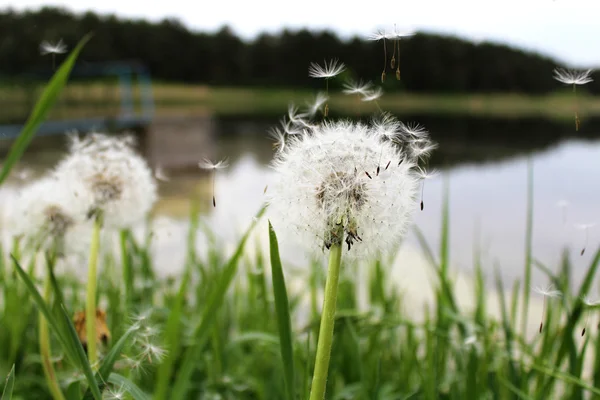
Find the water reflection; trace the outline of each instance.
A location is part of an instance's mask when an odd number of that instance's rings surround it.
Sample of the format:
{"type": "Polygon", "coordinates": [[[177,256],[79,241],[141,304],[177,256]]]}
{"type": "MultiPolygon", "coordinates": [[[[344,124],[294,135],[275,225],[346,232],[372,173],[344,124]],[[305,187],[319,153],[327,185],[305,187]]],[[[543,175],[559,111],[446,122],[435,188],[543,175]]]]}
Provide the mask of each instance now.
{"type": "MultiPolygon", "coordinates": [[[[595,125],[588,123],[575,137],[570,124],[524,121],[455,120],[431,118],[425,123],[441,146],[432,159],[432,165],[441,170],[441,174],[427,182],[425,189],[425,210],[417,212],[415,222],[433,249],[439,249],[442,217],[443,183],[447,178],[450,200],[451,261],[462,270],[472,269],[474,249],[480,245],[483,264],[491,277],[494,266],[498,266],[508,282],[521,277],[524,264],[527,162],[530,156],[534,166],[534,229],[533,252],[535,258],[555,268],[565,245],[571,248],[574,261],[574,275],[577,280],[590,262],[600,238],[600,227],[589,230],[588,251],[582,256],[578,255],[585,240],[584,232],[575,228],[573,224],[600,222],[597,206],[600,196],[597,178],[600,174],[600,142],[593,140],[595,125]],[[569,200],[565,224],[562,211],[556,204],[561,200],[569,200]]],[[[167,171],[170,181],[160,182],[161,198],[154,215],[175,218],[181,222],[165,221],[162,225],[169,239],[165,243],[164,252],[171,265],[177,264],[173,254],[183,254],[191,197],[199,198],[205,222],[224,240],[234,240],[246,226],[263,202],[265,188],[273,178],[268,166],[273,154],[272,144],[264,133],[273,121],[238,121],[218,122],[214,146],[214,158],[229,158],[230,167],[218,173],[216,184],[217,208],[212,207],[210,175],[194,166],[187,170],[167,171]]],[[[54,142],[34,147],[26,156],[4,191],[17,188],[23,181],[25,166],[38,175],[57,161],[61,154],[65,138],[57,138],[54,142]]],[[[407,239],[408,245],[417,246],[415,235],[411,233],[407,239]]],[[[534,273],[534,282],[542,276],[534,273]]],[[[422,121],[417,117],[410,120],[422,121]]]]}

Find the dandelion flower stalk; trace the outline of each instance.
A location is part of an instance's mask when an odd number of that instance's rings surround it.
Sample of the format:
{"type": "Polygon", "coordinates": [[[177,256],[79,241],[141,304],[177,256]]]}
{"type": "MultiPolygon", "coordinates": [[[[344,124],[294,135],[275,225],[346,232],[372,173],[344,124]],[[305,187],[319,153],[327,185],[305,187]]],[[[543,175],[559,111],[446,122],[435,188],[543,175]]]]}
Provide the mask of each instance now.
{"type": "Polygon", "coordinates": [[[100,246],[100,235],[102,227],[102,212],[98,212],[95,217],[91,243],[89,258],[87,287],[86,298],[86,333],[88,356],[89,361],[92,366],[96,363],[97,359],[96,344],[96,302],[97,280],[97,265],[100,246]]]}
{"type": "Polygon", "coordinates": [[[314,373],[313,378],[310,395],[310,400],[323,400],[325,396],[326,385],[332,345],[335,321],[335,316],[341,261],[342,248],[341,244],[335,244],[330,247],[329,261],[323,306],[318,339],[314,373]]]}
{"type": "Polygon", "coordinates": [[[133,290],[133,275],[131,261],[127,247],[128,231],[124,229],[122,229],[119,234],[122,262],[122,268],[124,284],[124,301],[127,310],[129,310],[132,304],[133,290]]]}
{"type": "MultiPolygon", "coordinates": [[[[276,155],[272,163],[277,179],[269,186],[268,199],[270,219],[279,225],[299,235],[302,243],[312,254],[328,251],[329,260],[310,400],[324,400],[334,331],[335,311],[341,262],[342,246],[347,246],[344,259],[348,261],[382,256],[394,250],[396,244],[405,234],[416,207],[421,176],[417,170],[419,158],[424,158],[427,153],[409,151],[417,138],[402,131],[400,122],[387,114],[376,118],[369,124],[345,120],[335,121],[327,120],[296,135],[276,155]]],[[[420,139],[424,147],[429,147],[425,132],[420,139]]]]}
{"type": "MultiPolygon", "coordinates": [[[[50,337],[48,323],[42,312],[39,312],[39,338],[40,354],[42,361],[43,370],[48,387],[54,400],[64,400],[65,398],[61,390],[57,379],[55,370],[52,364],[51,357],[50,337]]],[[[44,283],[44,299],[47,303],[50,301],[51,291],[51,281],[50,274],[49,271],[46,275],[44,283]]]]}

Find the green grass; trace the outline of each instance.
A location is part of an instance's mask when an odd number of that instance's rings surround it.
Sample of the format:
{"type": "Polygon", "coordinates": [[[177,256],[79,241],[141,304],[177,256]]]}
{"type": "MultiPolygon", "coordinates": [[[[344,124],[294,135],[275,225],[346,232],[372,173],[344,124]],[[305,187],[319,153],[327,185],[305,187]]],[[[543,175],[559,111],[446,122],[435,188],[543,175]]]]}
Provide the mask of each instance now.
{"type": "MultiPolygon", "coordinates": [[[[50,324],[54,368],[66,399],[79,399],[90,387],[89,398],[97,398],[98,390],[127,390],[134,398],[177,399],[195,398],[266,399],[307,398],[315,355],[319,314],[312,316],[307,325],[299,325],[299,315],[308,311],[302,300],[312,291],[323,292],[322,281],[311,279],[315,268],[322,269],[322,265],[307,265],[301,272],[290,270],[278,258],[275,233],[271,230],[271,256],[248,253],[250,229],[230,257],[216,239],[203,258],[190,247],[183,275],[176,280],[155,278],[147,272],[162,266],[153,264],[144,241],[136,242],[132,235],[126,235],[131,278],[130,302],[121,301],[126,288],[120,277],[121,258],[117,254],[105,257],[99,265],[98,294],[100,302],[108,305],[106,310],[113,339],[101,359],[98,371],[90,367],[69,318],[86,305],[83,284],[69,273],[57,275],[50,300],[45,300],[37,289],[41,278],[20,267],[17,259],[3,262],[1,285],[0,322],[4,328],[18,322],[25,325],[21,331],[0,330],[0,374],[7,376],[15,363],[14,398],[52,398],[43,376],[36,339],[38,322],[36,309],[41,311],[50,324]],[[145,323],[161,330],[155,344],[169,350],[166,357],[133,369],[126,361],[137,358],[140,350],[135,346],[136,330],[130,316],[146,311],[145,323]],[[287,292],[285,280],[292,278],[304,282],[302,291],[287,292]],[[270,257],[273,275],[268,275],[270,257]]],[[[430,267],[437,277],[435,302],[419,323],[402,314],[402,293],[388,283],[394,281],[387,267],[389,260],[375,260],[359,268],[367,268],[367,282],[357,280],[356,265],[344,264],[342,268],[333,346],[327,387],[328,399],[382,399],[581,398],[586,393],[600,394],[600,389],[584,374],[583,357],[591,357],[595,366],[600,362],[595,328],[580,340],[584,314],[580,296],[588,292],[596,275],[600,256],[597,252],[579,289],[573,292],[569,276],[569,262],[566,258],[560,272],[549,276],[566,294],[564,301],[548,309],[543,333],[527,339],[515,323],[517,309],[509,305],[524,299],[518,290],[502,302],[502,319],[491,319],[486,294],[491,283],[483,281],[484,269],[492,268],[477,261],[473,290],[477,300],[474,309],[460,309],[450,274],[448,246],[450,219],[447,200],[443,205],[442,247],[436,255],[423,242],[423,251],[432,262],[430,267]],[[357,288],[365,284],[369,301],[367,311],[358,311],[357,288]],[[477,337],[472,345],[464,343],[471,334],[477,337]]],[[[198,234],[197,215],[191,215],[190,236],[198,234]]],[[[498,289],[505,289],[498,277],[498,289]]]]}

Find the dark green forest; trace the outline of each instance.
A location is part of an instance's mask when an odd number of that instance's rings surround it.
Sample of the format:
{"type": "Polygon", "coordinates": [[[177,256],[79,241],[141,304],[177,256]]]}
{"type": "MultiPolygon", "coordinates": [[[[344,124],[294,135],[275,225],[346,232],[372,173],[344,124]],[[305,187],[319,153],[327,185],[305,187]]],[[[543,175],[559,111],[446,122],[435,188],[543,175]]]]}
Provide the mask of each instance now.
{"type": "MultiPolygon", "coordinates": [[[[116,61],[135,61],[145,64],[155,80],[230,86],[255,86],[321,88],[323,83],[307,77],[307,69],[310,63],[337,58],[348,66],[347,73],[339,79],[350,77],[379,81],[384,63],[383,43],[356,37],[349,40],[342,40],[331,32],[294,31],[284,30],[277,35],[263,34],[251,41],[241,40],[227,26],[215,33],[194,32],[176,20],[166,19],[158,23],[118,18],[114,15],[98,15],[94,13],[76,14],[60,8],[44,8],[38,11],[18,12],[9,9],[0,11],[0,73],[11,76],[50,67],[49,58],[39,55],[39,45],[42,40],[56,41],[62,39],[70,48],[86,33],[92,32],[94,36],[80,58],[80,63],[116,61]]],[[[533,94],[543,94],[562,88],[553,78],[552,70],[560,64],[550,58],[537,54],[525,52],[507,46],[486,42],[475,44],[458,38],[419,33],[401,41],[399,62],[401,67],[402,81],[396,81],[394,71],[389,66],[384,89],[442,93],[513,92],[533,94]]],[[[583,89],[593,93],[600,93],[600,83],[598,78],[583,89]]],[[[387,40],[388,61],[392,52],[392,43],[387,40]]]]}

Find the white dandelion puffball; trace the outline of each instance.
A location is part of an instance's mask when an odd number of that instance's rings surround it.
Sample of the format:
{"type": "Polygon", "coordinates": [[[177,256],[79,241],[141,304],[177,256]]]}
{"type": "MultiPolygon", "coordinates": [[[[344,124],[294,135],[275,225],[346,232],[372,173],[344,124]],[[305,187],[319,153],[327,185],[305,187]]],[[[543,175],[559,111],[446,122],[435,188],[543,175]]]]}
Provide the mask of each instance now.
{"type": "MultiPolygon", "coordinates": [[[[86,213],[84,206],[75,195],[66,181],[52,175],[40,179],[24,187],[9,206],[10,212],[7,222],[7,227],[11,235],[21,237],[26,246],[43,249],[48,249],[52,246],[57,246],[58,253],[87,250],[87,243],[80,233],[85,229],[86,213]]],[[[82,235],[86,238],[90,235],[82,235]]]]}
{"type": "Polygon", "coordinates": [[[403,150],[426,138],[416,138],[404,130],[402,124],[388,115],[370,125],[346,121],[322,123],[301,135],[289,135],[283,148],[276,156],[272,164],[276,177],[268,192],[268,215],[276,230],[293,230],[299,234],[302,243],[312,250],[322,251],[334,245],[344,245],[345,258],[355,259],[366,256],[370,257],[385,254],[397,244],[405,234],[417,205],[420,182],[418,171],[419,158],[403,150]]]}
{"type": "Polygon", "coordinates": [[[99,134],[93,134],[81,139],[75,136],[72,140],[70,154],[57,165],[56,174],[62,179],[70,183],[77,196],[87,207],[89,216],[97,211],[101,211],[105,225],[116,228],[124,228],[129,227],[142,220],[152,208],[157,198],[157,187],[151,170],[144,159],[133,151],[132,147],[133,141],[130,136],[116,137],[99,134]]]}

